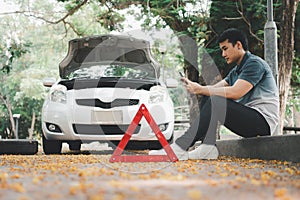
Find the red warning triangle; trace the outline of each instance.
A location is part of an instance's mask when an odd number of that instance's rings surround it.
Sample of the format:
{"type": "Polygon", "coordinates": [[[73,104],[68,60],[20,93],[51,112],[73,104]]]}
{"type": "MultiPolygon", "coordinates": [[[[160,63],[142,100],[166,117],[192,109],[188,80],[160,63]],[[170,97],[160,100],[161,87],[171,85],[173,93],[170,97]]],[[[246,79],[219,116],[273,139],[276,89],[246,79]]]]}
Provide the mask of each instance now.
{"type": "Polygon", "coordinates": [[[156,123],[144,104],[142,104],[139,109],[131,123],[127,129],[123,137],[116,148],[109,161],[112,162],[165,162],[169,161],[173,162],[178,161],[178,159],[156,123]],[[166,151],[167,155],[121,155],[128,142],[143,116],[144,116],[146,120],[155,134],[165,151],[166,151]]]}

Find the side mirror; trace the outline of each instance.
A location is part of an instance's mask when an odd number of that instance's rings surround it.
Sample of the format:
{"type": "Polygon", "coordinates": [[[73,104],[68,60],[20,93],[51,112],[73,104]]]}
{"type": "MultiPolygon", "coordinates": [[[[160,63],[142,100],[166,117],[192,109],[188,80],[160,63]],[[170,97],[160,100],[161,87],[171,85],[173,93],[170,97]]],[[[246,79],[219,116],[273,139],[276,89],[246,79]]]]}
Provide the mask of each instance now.
{"type": "Polygon", "coordinates": [[[170,78],[171,79],[166,79],[165,83],[168,89],[169,88],[177,88],[178,86],[178,81],[174,79],[170,78]]]}
{"type": "Polygon", "coordinates": [[[45,78],[43,81],[43,85],[46,87],[52,87],[52,86],[56,81],[56,79],[52,77],[53,78],[45,78]]]}

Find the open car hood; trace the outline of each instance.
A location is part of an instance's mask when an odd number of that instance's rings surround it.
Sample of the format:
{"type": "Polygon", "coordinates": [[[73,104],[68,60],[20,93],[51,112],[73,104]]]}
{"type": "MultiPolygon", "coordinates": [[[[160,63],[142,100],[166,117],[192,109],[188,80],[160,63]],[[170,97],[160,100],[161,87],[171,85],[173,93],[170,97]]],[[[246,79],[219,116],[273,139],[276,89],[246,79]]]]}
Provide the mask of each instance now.
{"type": "Polygon", "coordinates": [[[149,70],[153,71],[148,73],[155,73],[155,77],[159,78],[159,65],[153,58],[150,49],[150,45],[148,41],[137,39],[129,36],[113,35],[103,35],[74,39],[69,41],[69,46],[67,55],[62,61],[59,65],[59,74],[62,79],[68,79],[69,74],[83,66],[91,65],[95,63],[130,63],[135,65],[147,66],[144,70],[149,70]],[[153,66],[150,69],[149,66],[153,66]]]}

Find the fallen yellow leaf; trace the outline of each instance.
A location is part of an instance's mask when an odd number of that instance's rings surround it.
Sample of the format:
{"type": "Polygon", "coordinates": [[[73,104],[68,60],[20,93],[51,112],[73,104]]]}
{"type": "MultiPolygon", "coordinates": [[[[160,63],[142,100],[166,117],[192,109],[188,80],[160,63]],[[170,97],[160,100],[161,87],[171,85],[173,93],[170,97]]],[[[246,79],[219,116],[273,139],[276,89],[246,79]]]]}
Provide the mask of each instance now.
{"type": "Polygon", "coordinates": [[[199,200],[201,197],[201,192],[197,190],[189,190],[187,193],[188,197],[193,200],[199,200]]]}

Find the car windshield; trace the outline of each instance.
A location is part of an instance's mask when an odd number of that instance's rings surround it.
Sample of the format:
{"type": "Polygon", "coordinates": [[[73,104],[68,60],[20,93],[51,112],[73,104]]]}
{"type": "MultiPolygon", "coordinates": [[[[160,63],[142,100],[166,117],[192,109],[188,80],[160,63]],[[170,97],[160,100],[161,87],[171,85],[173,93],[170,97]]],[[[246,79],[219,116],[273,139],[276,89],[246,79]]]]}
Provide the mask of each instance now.
{"type": "Polygon", "coordinates": [[[141,65],[136,65],[116,64],[112,64],[106,65],[100,64],[96,64],[94,65],[86,66],[82,66],[78,69],[74,71],[69,74],[68,79],[98,79],[102,77],[115,77],[131,79],[156,79],[155,74],[156,74],[154,69],[152,65],[147,64],[141,65]]]}

